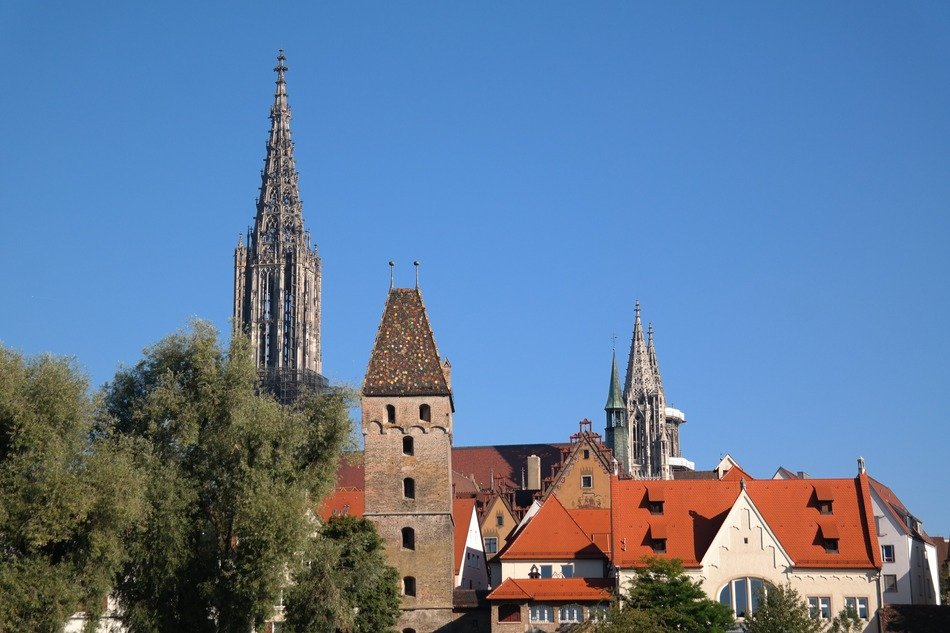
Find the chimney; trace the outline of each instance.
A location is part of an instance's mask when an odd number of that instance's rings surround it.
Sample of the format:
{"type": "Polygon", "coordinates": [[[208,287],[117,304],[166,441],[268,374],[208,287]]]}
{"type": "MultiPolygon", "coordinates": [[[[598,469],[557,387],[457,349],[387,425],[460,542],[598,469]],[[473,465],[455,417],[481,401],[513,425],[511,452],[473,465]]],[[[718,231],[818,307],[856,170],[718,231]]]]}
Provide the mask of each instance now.
{"type": "Polygon", "coordinates": [[[859,475],[864,474],[866,473],[866,469],[864,457],[860,455],[857,461],[858,465],[858,473],[859,475]]]}
{"type": "Polygon", "coordinates": [[[541,486],[541,463],[540,458],[536,455],[529,455],[527,459],[527,490],[540,490],[541,486]]]}

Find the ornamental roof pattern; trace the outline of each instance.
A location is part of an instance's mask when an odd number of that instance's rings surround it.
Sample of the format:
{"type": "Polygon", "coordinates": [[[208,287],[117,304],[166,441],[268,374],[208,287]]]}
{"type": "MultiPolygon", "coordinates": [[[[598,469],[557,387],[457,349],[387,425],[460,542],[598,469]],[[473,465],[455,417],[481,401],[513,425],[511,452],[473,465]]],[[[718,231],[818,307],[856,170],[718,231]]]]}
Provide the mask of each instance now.
{"type": "Polygon", "coordinates": [[[392,288],[389,293],[363,384],[363,396],[386,396],[451,395],[420,291],[416,288],[392,288]]]}

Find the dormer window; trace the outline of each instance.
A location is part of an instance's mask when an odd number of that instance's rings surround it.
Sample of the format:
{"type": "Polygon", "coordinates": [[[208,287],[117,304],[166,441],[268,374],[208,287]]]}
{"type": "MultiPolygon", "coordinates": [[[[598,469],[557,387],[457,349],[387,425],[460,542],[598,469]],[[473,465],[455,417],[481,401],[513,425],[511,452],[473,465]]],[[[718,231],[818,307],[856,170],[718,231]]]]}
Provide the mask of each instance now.
{"type": "Polygon", "coordinates": [[[835,554],[839,552],[839,542],[840,534],[836,523],[831,520],[825,520],[819,524],[819,536],[821,544],[823,545],[826,553],[835,554]]]}
{"type": "Polygon", "coordinates": [[[655,539],[651,539],[651,545],[654,553],[666,553],[667,549],[666,544],[666,538],[660,539],[653,538],[655,539]]]}
{"type": "Polygon", "coordinates": [[[647,507],[652,515],[664,515],[664,505],[665,497],[664,490],[658,486],[654,487],[648,488],[647,493],[647,507]]]}
{"type": "Polygon", "coordinates": [[[816,501],[819,512],[823,515],[829,515],[833,514],[834,491],[831,485],[825,482],[817,482],[814,486],[816,501]]]}
{"type": "Polygon", "coordinates": [[[402,440],[403,448],[402,447],[403,454],[409,456],[414,455],[414,438],[410,436],[404,436],[402,440]]]}
{"type": "Polygon", "coordinates": [[[386,405],[387,419],[388,424],[396,424],[396,410],[393,404],[386,405]]]}
{"type": "Polygon", "coordinates": [[[825,515],[829,515],[833,513],[833,506],[832,501],[819,501],[819,510],[821,514],[825,515]]]}
{"type": "Polygon", "coordinates": [[[649,540],[654,553],[666,553],[667,549],[667,532],[665,522],[659,520],[650,523],[649,530],[649,540]]]}
{"type": "Polygon", "coordinates": [[[431,422],[431,409],[430,405],[426,404],[422,404],[419,408],[419,417],[421,421],[427,422],[431,422]]]}

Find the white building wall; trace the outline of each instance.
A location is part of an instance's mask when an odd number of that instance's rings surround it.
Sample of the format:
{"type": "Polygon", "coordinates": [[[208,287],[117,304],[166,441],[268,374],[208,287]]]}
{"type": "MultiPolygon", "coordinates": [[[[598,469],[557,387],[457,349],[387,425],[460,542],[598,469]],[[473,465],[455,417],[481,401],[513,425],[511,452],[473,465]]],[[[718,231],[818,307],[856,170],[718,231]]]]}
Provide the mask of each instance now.
{"type": "Polygon", "coordinates": [[[455,586],[464,589],[484,590],[488,588],[488,572],[483,545],[480,528],[475,511],[473,507],[466,539],[465,548],[460,565],[455,578],[455,586]]]}
{"type": "Polygon", "coordinates": [[[493,577],[494,586],[500,585],[506,578],[529,579],[532,566],[537,566],[539,571],[542,565],[551,565],[554,577],[561,577],[561,566],[570,564],[574,566],[573,577],[596,578],[605,578],[605,560],[599,559],[563,559],[561,560],[533,560],[527,561],[521,560],[501,562],[500,578],[496,583],[493,577]]]}

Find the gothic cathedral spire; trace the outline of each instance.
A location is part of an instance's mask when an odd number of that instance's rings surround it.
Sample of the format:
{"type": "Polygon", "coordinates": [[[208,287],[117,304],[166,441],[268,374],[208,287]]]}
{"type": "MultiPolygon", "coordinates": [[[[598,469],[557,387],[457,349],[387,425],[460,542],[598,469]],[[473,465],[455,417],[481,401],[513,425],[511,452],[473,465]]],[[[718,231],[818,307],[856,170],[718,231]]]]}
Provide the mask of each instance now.
{"type": "Polygon", "coordinates": [[[285,57],[282,49],[278,55],[276,90],[270,114],[271,126],[254,224],[248,232],[246,245],[239,242],[235,254],[234,330],[249,337],[262,388],[286,403],[294,400],[302,388],[321,389],[327,384],[322,374],[321,330],[321,260],[304,226],[290,126],[291,112],[287,98],[285,57]]]}

